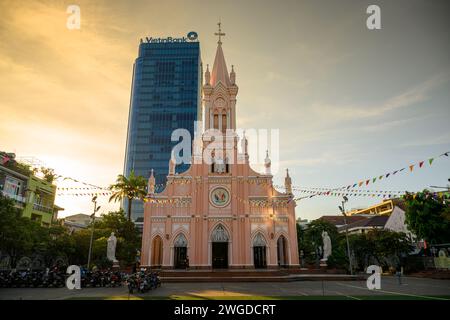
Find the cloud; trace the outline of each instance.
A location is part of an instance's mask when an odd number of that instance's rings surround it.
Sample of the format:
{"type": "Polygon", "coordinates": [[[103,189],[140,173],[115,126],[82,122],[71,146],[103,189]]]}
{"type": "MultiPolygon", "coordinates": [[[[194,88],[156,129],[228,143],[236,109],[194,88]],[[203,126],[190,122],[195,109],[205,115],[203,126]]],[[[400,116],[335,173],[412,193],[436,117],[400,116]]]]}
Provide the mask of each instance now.
{"type": "Polygon", "coordinates": [[[276,82],[281,85],[285,85],[292,86],[298,89],[305,89],[313,82],[310,80],[305,78],[293,77],[289,77],[288,75],[278,72],[272,71],[268,71],[264,79],[267,82],[272,83],[276,82]]]}
{"type": "MultiPolygon", "coordinates": [[[[399,146],[400,148],[405,147],[422,147],[440,145],[448,145],[450,148],[450,132],[447,132],[447,133],[429,138],[424,138],[411,140],[400,144],[399,146]]],[[[443,153],[447,150],[442,150],[443,153]]]]}
{"type": "Polygon", "coordinates": [[[319,103],[313,103],[310,108],[316,116],[319,116],[323,119],[330,119],[334,122],[338,121],[351,120],[380,117],[396,110],[412,106],[429,99],[431,91],[448,80],[448,75],[439,74],[431,78],[388,99],[378,104],[357,105],[349,106],[336,105],[319,103]]]}

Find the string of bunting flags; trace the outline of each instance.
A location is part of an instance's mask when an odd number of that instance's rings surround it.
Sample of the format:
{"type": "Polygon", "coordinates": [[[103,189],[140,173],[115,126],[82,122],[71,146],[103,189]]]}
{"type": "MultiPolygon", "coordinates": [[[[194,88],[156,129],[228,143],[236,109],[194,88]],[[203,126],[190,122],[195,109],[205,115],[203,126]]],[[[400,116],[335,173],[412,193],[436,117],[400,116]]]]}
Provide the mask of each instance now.
{"type": "MultiPolygon", "coordinates": [[[[349,185],[341,187],[341,189],[347,189],[369,185],[371,183],[373,184],[378,181],[381,181],[383,178],[386,179],[406,170],[408,168],[409,168],[409,172],[413,172],[414,168],[423,168],[426,162],[426,160],[425,160],[412,164],[407,167],[404,167],[400,169],[396,170],[380,175],[374,177],[369,179],[364,179],[349,185]]],[[[432,157],[427,160],[427,163],[428,163],[430,167],[435,160],[445,156],[445,157],[449,158],[450,151],[448,151],[443,153],[438,156],[432,157]]]]}
{"type": "MultiPolygon", "coordinates": [[[[389,193],[393,194],[400,193],[404,193],[405,191],[380,190],[376,190],[356,189],[349,189],[345,191],[359,193],[369,192],[372,193],[389,193]]],[[[310,188],[296,189],[292,188],[294,192],[305,193],[317,193],[321,191],[327,191],[334,190],[331,188],[310,188]]]]}
{"type": "Polygon", "coordinates": [[[70,177],[60,175],[56,175],[55,178],[56,180],[61,179],[63,180],[61,181],[69,180],[74,182],[83,184],[84,185],[95,189],[108,190],[108,188],[104,187],[102,187],[92,184],[86,182],[70,177]]]}
{"type": "MultiPolygon", "coordinates": [[[[415,163],[403,168],[385,173],[369,179],[363,179],[349,185],[336,188],[316,187],[307,187],[293,186],[293,191],[305,194],[305,196],[293,197],[288,201],[296,201],[311,198],[317,196],[328,196],[367,197],[372,197],[395,198],[407,194],[407,191],[391,191],[356,189],[363,186],[367,186],[381,180],[390,178],[403,172],[413,172],[415,168],[423,168],[427,163],[430,167],[435,160],[445,157],[448,158],[450,154],[450,150],[437,156],[415,163]]],[[[58,187],[58,196],[109,196],[113,193],[107,188],[88,183],[74,178],[57,175],[56,179],[70,180],[74,182],[83,184],[83,187],[58,187]],[[65,191],[73,191],[70,193],[65,193],[65,191]]],[[[247,179],[238,179],[238,182],[246,182],[259,185],[271,185],[272,183],[270,179],[255,177],[247,179]]],[[[185,184],[193,182],[190,179],[181,179],[173,179],[171,183],[185,184]]],[[[239,201],[255,204],[258,200],[252,200],[240,199],[235,195],[231,195],[239,201]]],[[[154,185],[156,190],[166,188],[166,183],[154,185]]],[[[169,200],[152,199],[156,201],[164,202],[169,200]]],[[[283,188],[283,186],[273,186],[277,188],[283,188]]]]}
{"type": "MultiPolygon", "coordinates": [[[[316,192],[311,195],[307,196],[299,197],[294,199],[295,201],[305,199],[311,198],[315,196],[328,195],[341,195],[350,196],[354,194],[354,193],[349,192],[351,189],[369,185],[390,177],[392,177],[399,173],[404,172],[408,169],[411,174],[414,170],[414,168],[423,168],[427,162],[430,167],[435,160],[443,157],[448,158],[450,154],[450,150],[437,156],[432,157],[427,160],[423,160],[397,170],[391,171],[381,175],[368,179],[363,179],[359,181],[349,185],[340,187],[316,192]],[[348,192],[341,192],[346,190],[348,192]]],[[[384,196],[380,192],[377,196],[384,196]]],[[[298,189],[299,187],[293,187],[298,189]]]]}

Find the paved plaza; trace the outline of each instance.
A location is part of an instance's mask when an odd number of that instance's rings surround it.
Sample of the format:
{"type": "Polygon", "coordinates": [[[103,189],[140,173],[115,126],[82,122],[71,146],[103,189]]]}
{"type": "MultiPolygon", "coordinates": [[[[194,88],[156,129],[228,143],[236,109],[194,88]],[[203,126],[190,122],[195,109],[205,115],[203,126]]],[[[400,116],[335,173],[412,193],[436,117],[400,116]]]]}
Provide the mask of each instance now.
{"type": "Polygon", "coordinates": [[[400,286],[396,278],[388,276],[382,277],[380,290],[368,290],[365,281],[306,281],[284,282],[253,282],[231,283],[163,283],[162,287],[144,294],[128,295],[126,286],[115,288],[84,288],[80,290],[69,290],[65,288],[56,289],[48,288],[41,289],[37,288],[0,288],[0,299],[26,300],[31,299],[54,299],[58,300],[63,299],[347,299],[355,300],[366,299],[417,299],[450,300],[450,281],[408,277],[404,277],[400,286]]]}

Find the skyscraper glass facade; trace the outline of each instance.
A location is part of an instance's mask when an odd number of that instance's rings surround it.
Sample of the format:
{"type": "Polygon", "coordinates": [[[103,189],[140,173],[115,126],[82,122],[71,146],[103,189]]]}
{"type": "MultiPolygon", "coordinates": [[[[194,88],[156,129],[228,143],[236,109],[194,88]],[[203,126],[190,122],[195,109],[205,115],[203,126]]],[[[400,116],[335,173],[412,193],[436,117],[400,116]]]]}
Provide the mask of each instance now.
{"type": "MultiPolygon", "coordinates": [[[[151,169],[153,168],[157,186],[156,191],[162,190],[159,184],[165,183],[168,172],[171,149],[179,142],[171,142],[171,136],[174,129],[183,128],[189,130],[192,139],[194,135],[194,123],[197,119],[201,119],[201,59],[199,42],[195,41],[175,42],[141,42],[139,49],[139,55],[134,64],[125,158],[124,173],[127,177],[132,170],[137,174],[149,179],[151,169]]],[[[143,202],[134,200],[132,210],[132,220],[143,216],[143,202]]],[[[181,164],[176,167],[176,172],[182,172],[188,169],[189,165],[181,164]]],[[[125,200],[122,208],[128,208],[125,200]]]]}

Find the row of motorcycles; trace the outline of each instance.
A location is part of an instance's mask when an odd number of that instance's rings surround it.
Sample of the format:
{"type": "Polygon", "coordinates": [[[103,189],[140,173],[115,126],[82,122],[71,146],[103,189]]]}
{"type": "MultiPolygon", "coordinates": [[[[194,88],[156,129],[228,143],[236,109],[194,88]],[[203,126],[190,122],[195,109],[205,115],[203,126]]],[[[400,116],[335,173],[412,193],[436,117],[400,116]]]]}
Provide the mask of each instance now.
{"type": "Polygon", "coordinates": [[[150,290],[155,289],[161,286],[161,281],[158,274],[155,272],[149,272],[143,269],[142,271],[129,275],[126,280],[126,285],[127,283],[129,293],[132,294],[136,291],[139,293],[144,293],[150,290]]]}
{"type": "Polygon", "coordinates": [[[51,269],[53,270],[41,271],[24,270],[20,271],[0,271],[0,287],[5,288],[59,288],[65,286],[65,274],[57,269],[51,269]]]}
{"type": "MultiPolygon", "coordinates": [[[[124,282],[128,287],[131,294],[133,291],[142,292],[146,292],[161,285],[161,282],[157,273],[144,270],[138,272],[130,275],[118,271],[106,270],[101,270],[89,271],[81,269],[81,288],[111,287],[116,287],[121,286],[124,282]]],[[[0,271],[0,288],[60,288],[65,287],[67,275],[64,268],[55,268],[42,271],[31,270],[11,271],[0,271]]]]}
{"type": "Polygon", "coordinates": [[[95,271],[85,271],[81,273],[81,287],[84,288],[107,287],[116,287],[121,286],[124,278],[125,278],[125,274],[118,271],[109,271],[111,270],[101,271],[97,270],[95,271]]]}

